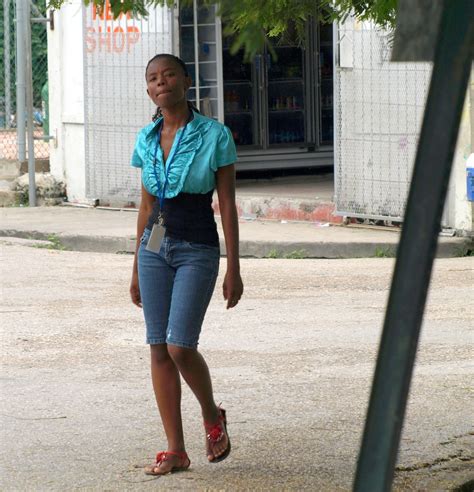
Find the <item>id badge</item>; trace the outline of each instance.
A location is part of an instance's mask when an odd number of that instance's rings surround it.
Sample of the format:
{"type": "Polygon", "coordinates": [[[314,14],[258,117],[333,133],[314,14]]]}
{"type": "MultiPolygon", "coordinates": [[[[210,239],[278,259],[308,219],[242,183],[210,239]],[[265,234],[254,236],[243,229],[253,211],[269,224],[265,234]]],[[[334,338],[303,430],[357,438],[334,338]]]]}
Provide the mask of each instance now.
{"type": "Polygon", "coordinates": [[[161,224],[154,223],[152,229],[148,242],[146,246],[146,250],[156,253],[159,253],[163,239],[165,235],[165,227],[161,224]]]}

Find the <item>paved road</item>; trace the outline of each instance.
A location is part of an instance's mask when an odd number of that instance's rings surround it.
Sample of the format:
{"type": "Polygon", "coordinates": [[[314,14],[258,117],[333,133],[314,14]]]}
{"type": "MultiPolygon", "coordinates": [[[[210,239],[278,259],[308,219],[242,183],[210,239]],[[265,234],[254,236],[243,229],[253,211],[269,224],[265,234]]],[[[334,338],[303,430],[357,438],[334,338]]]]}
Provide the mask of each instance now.
{"type": "MultiPolygon", "coordinates": [[[[207,464],[203,449],[204,438],[196,402],[188,390],[184,390],[183,407],[187,445],[193,463],[191,471],[151,480],[141,470],[164,445],[151,388],[141,312],[129,302],[127,290],[132,256],[50,250],[3,243],[2,250],[2,368],[1,447],[2,463],[0,490],[253,490],[299,490],[350,491],[375,359],[393,259],[312,260],[242,260],[242,270],[246,286],[245,297],[237,309],[226,312],[219,290],[212,298],[202,338],[202,350],[211,368],[217,397],[228,410],[233,451],[229,459],[218,465],[207,464]]],[[[467,481],[472,474],[473,457],[472,412],[474,369],[472,361],[474,258],[437,259],[402,441],[395,490],[446,490],[467,481]]]]}

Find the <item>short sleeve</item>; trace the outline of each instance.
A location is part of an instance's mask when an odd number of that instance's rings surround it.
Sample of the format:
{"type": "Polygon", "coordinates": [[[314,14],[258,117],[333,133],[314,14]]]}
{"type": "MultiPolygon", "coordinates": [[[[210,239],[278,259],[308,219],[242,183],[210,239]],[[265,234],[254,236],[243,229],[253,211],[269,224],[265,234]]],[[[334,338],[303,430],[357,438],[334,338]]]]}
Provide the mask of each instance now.
{"type": "Polygon", "coordinates": [[[237,159],[236,147],[230,130],[227,126],[223,126],[217,142],[216,147],[213,170],[216,171],[220,167],[228,165],[233,164],[237,159]]]}
{"type": "Polygon", "coordinates": [[[131,160],[131,167],[142,168],[143,166],[143,161],[142,156],[145,149],[145,144],[142,130],[140,131],[137,136],[131,160]]]}

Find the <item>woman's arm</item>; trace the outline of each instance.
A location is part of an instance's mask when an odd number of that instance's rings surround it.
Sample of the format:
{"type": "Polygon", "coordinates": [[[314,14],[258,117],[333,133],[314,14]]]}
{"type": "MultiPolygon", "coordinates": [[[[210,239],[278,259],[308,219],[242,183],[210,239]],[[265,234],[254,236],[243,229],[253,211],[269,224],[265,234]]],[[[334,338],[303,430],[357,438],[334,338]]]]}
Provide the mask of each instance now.
{"type": "Polygon", "coordinates": [[[141,192],[141,199],[137,221],[137,227],[136,246],[133,265],[132,278],[130,286],[130,294],[133,303],[139,307],[142,307],[138,281],[138,269],[137,264],[138,250],[140,246],[140,240],[142,236],[149,217],[152,212],[155,197],[147,192],[142,183],[141,192]]]}
{"type": "Polygon", "coordinates": [[[224,234],[226,247],[227,265],[227,270],[224,281],[223,288],[224,299],[227,299],[227,309],[236,306],[242,296],[243,290],[243,285],[240,274],[239,249],[239,235],[237,211],[235,201],[235,165],[228,165],[218,169],[216,175],[219,206],[224,234]]]}

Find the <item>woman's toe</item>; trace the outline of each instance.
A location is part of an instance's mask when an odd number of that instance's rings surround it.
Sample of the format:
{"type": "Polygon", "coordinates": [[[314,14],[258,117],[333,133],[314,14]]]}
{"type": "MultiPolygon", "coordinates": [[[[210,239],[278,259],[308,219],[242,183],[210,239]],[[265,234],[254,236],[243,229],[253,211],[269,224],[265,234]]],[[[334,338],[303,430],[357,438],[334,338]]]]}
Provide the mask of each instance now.
{"type": "Polygon", "coordinates": [[[215,452],[212,448],[212,446],[208,444],[207,451],[207,456],[209,461],[211,461],[213,460],[215,456],[215,452]]]}

